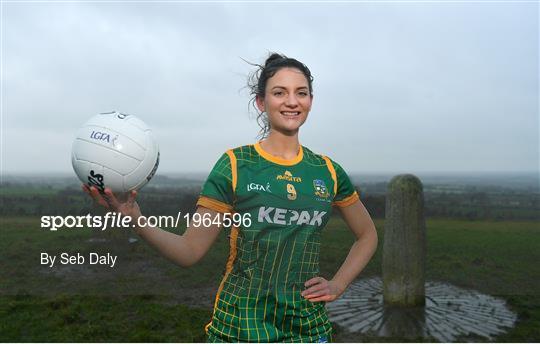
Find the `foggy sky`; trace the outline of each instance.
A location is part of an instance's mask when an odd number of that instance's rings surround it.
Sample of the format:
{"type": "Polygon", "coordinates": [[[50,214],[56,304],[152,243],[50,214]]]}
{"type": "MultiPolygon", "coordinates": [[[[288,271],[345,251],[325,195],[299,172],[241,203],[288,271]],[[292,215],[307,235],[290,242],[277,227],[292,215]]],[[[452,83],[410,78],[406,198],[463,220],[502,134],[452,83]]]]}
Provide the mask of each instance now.
{"type": "Polygon", "coordinates": [[[226,149],[255,142],[259,127],[248,110],[249,92],[245,87],[248,74],[254,69],[242,59],[262,64],[270,51],[278,51],[306,63],[314,75],[314,104],[308,119],[300,132],[300,143],[337,161],[350,173],[380,172],[539,171],[538,68],[538,3],[275,3],[13,3],[2,4],[2,173],[72,173],[70,158],[71,146],[76,130],[93,114],[114,110],[134,114],[151,126],[160,146],[161,160],[158,172],[207,172],[226,149]]]}

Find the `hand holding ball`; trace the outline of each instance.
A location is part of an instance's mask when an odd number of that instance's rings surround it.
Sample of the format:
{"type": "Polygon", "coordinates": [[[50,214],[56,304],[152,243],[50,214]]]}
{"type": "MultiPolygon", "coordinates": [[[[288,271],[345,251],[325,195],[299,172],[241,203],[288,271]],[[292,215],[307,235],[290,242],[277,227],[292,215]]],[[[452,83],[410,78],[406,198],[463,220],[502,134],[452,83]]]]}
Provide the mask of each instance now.
{"type": "Polygon", "coordinates": [[[107,186],[114,192],[123,193],[139,189],[143,186],[152,178],[156,171],[159,163],[159,148],[150,128],[144,122],[132,115],[123,114],[118,112],[110,112],[97,115],[89,119],[78,131],[72,147],[72,164],[75,172],[81,181],[89,187],[93,186],[102,194],[107,186]]]}

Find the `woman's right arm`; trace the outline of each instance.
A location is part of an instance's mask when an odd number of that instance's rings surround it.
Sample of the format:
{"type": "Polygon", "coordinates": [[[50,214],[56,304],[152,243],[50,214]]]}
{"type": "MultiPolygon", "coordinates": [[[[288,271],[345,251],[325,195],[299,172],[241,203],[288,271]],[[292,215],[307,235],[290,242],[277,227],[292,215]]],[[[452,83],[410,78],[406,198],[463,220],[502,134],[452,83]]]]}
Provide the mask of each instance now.
{"type": "MultiPolygon", "coordinates": [[[[200,226],[194,226],[195,221],[192,221],[190,225],[186,230],[183,235],[174,234],[157,227],[152,227],[148,226],[144,228],[135,227],[136,233],[167,258],[177,264],[184,267],[188,267],[199,261],[208,251],[217,238],[222,227],[214,224],[207,226],[203,226],[200,220],[200,226]]],[[[125,202],[120,202],[115,196],[110,189],[104,189],[105,197],[94,187],[88,188],[85,184],[82,189],[91,196],[96,202],[105,207],[126,216],[130,216],[134,224],[137,224],[136,218],[143,216],[135,199],[137,192],[133,191],[129,194],[125,202]]],[[[204,207],[199,206],[196,211],[203,218],[207,217],[214,218],[219,215],[220,224],[222,219],[220,213],[204,207]]]]}
{"type": "MultiPolygon", "coordinates": [[[[157,227],[138,228],[135,230],[139,236],[146,240],[149,244],[155,248],[167,258],[177,264],[184,267],[188,267],[198,262],[208,251],[217,238],[220,232],[221,226],[213,224],[207,227],[202,225],[203,221],[198,221],[201,223],[199,227],[195,226],[193,221],[186,230],[183,235],[174,234],[157,227]]],[[[196,211],[203,218],[210,216],[213,220],[217,214],[220,218],[218,224],[222,221],[221,214],[213,210],[199,206],[196,211]]]]}

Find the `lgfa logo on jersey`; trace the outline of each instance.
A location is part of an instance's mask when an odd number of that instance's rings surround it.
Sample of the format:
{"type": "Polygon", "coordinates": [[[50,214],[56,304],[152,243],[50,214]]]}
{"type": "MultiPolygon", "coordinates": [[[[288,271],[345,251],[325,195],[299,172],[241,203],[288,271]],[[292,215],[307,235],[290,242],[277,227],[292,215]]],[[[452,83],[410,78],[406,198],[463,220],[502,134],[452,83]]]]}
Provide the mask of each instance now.
{"type": "Polygon", "coordinates": [[[251,191],[253,190],[269,192],[271,193],[270,187],[270,183],[268,183],[267,182],[266,187],[260,184],[254,183],[251,183],[247,184],[247,191],[251,191]]]}
{"type": "Polygon", "coordinates": [[[290,171],[286,171],[281,175],[277,175],[276,180],[285,180],[291,182],[295,182],[299,183],[302,181],[301,177],[293,177],[292,173],[290,171]]]}

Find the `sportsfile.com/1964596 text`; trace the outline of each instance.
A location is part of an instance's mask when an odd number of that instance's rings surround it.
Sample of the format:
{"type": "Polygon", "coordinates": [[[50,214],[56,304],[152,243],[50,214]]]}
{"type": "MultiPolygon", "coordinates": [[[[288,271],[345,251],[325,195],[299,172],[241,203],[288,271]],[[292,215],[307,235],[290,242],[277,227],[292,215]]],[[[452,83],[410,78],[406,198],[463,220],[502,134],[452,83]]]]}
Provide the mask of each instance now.
{"type": "Polygon", "coordinates": [[[251,220],[249,212],[245,214],[233,213],[224,213],[213,215],[206,213],[202,215],[198,213],[191,214],[178,212],[176,216],[165,215],[155,216],[140,216],[134,223],[130,216],[123,216],[122,214],[114,212],[108,212],[104,215],[82,215],[74,216],[70,215],[66,216],[41,216],[41,228],[53,231],[64,228],[90,228],[104,230],[111,228],[135,228],[137,225],[139,228],[156,227],[177,227],[184,222],[188,226],[193,226],[199,228],[207,228],[214,225],[228,227],[232,226],[237,227],[241,226],[245,228],[251,226],[251,220]]]}

